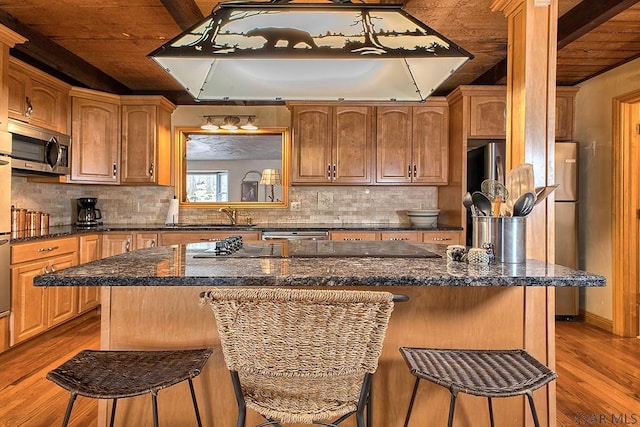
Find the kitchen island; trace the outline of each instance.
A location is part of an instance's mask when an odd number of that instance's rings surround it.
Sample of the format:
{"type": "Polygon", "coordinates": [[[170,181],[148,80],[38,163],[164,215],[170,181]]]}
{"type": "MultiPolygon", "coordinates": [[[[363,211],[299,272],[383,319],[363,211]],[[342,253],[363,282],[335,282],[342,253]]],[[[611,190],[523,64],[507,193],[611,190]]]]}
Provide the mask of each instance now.
{"type": "MultiPolygon", "coordinates": [[[[213,315],[209,308],[200,304],[199,293],[213,286],[279,286],[329,288],[373,288],[409,296],[409,302],[396,303],[373,385],[374,427],[402,427],[414,380],[397,350],[401,346],[420,346],[474,348],[523,348],[533,341],[536,348],[526,348],[542,361],[554,367],[553,286],[605,286],[604,277],[532,260],[519,264],[498,264],[479,266],[445,260],[446,246],[401,242],[379,242],[378,252],[362,254],[362,242],[316,241],[302,244],[315,247],[315,253],[303,253],[291,242],[278,246],[265,242],[245,243],[245,252],[255,250],[255,256],[215,256],[215,242],[170,246],[139,250],[37,277],[34,282],[37,286],[102,286],[102,315],[101,340],[103,349],[156,349],[219,346],[213,315]],[[436,257],[424,257],[411,253],[414,249],[423,254],[425,250],[436,257]],[[351,255],[342,253],[346,246],[354,249],[351,255]]],[[[228,427],[235,424],[236,407],[230,379],[220,351],[215,351],[196,385],[205,426],[228,427]]],[[[412,418],[412,426],[445,426],[449,396],[447,390],[423,383],[412,418]]],[[[179,385],[159,393],[160,418],[165,425],[189,425],[194,422],[187,385],[179,385]]],[[[523,426],[530,416],[522,398],[514,397],[493,402],[497,425],[523,426]]],[[[470,426],[486,420],[486,400],[461,394],[457,407],[455,425],[470,426]]],[[[142,397],[122,401],[118,406],[119,425],[141,425],[151,421],[149,400],[142,397]]],[[[555,425],[555,388],[553,384],[536,392],[536,401],[542,425],[555,425]]],[[[100,404],[100,427],[106,422],[106,401],[100,404]]],[[[247,424],[260,420],[252,415],[247,424]]]]}

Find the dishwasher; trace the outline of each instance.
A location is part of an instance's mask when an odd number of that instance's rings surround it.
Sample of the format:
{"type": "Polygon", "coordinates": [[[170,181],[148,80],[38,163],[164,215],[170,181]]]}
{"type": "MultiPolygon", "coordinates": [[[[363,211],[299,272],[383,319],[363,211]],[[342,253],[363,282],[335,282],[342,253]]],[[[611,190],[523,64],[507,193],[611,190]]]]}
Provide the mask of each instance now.
{"type": "Polygon", "coordinates": [[[263,231],[262,234],[262,240],[328,240],[328,231],[263,231]]]}

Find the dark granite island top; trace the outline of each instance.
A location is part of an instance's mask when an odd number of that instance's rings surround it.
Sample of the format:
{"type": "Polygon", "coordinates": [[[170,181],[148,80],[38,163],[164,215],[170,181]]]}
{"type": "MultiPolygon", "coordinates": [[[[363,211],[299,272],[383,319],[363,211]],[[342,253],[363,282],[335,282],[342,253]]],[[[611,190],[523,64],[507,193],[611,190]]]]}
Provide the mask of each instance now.
{"type": "Polygon", "coordinates": [[[596,287],[605,285],[604,277],[577,270],[533,260],[518,264],[506,264],[474,265],[463,262],[446,261],[446,246],[399,241],[393,242],[375,242],[384,249],[376,254],[367,248],[367,254],[360,254],[362,242],[303,241],[278,243],[274,252],[274,244],[267,242],[245,242],[243,255],[211,256],[213,243],[200,243],[143,249],[111,257],[36,277],[33,283],[37,286],[219,286],[223,285],[256,286],[547,286],[560,287],[571,286],[596,287]],[[316,253],[301,253],[300,248],[315,247],[316,253]],[[436,257],[423,257],[429,252],[436,257]],[[341,245],[337,255],[335,245],[341,245]]]}

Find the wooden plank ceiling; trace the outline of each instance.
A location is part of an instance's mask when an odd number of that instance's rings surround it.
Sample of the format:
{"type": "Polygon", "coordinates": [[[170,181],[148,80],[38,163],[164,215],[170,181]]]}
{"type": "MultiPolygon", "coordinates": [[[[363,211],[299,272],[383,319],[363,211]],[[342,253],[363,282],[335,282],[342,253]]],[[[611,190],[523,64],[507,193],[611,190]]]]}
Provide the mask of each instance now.
{"type": "MultiPolygon", "coordinates": [[[[30,41],[11,50],[12,55],[38,66],[75,85],[122,94],[135,93],[139,94],[154,93],[163,94],[181,105],[194,102],[166,73],[145,56],[152,51],[200,19],[210,14],[217,2],[201,0],[103,0],[96,2],[81,0],[5,0],[0,3],[0,23],[27,37],[30,41]]],[[[640,5],[637,0],[559,0],[558,59],[557,80],[560,85],[572,85],[640,56],[640,5]]],[[[503,84],[506,71],[507,26],[504,15],[490,11],[491,0],[407,0],[404,9],[434,29],[472,53],[475,57],[450,78],[437,92],[444,96],[460,84],[503,84]]]]}

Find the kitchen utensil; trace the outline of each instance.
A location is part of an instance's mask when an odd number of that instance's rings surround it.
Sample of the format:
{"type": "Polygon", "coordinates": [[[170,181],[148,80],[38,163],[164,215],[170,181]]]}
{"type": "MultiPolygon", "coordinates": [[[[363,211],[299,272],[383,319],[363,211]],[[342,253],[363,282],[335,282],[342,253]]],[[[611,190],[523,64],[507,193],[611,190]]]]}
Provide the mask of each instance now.
{"type": "Polygon", "coordinates": [[[475,191],[472,195],[472,200],[476,210],[476,214],[480,216],[488,216],[492,215],[492,204],[488,197],[483,192],[475,191]]]}
{"type": "Polygon", "coordinates": [[[519,197],[514,203],[513,208],[513,216],[525,216],[529,214],[533,209],[535,205],[535,194],[532,192],[526,192],[519,197]]]}
{"type": "Polygon", "coordinates": [[[535,205],[536,205],[545,199],[550,194],[556,189],[557,189],[559,185],[550,185],[552,186],[548,186],[536,188],[536,192],[535,205]]]}
{"type": "Polygon", "coordinates": [[[507,173],[505,185],[506,186],[511,198],[514,202],[522,195],[527,192],[535,192],[533,166],[527,163],[523,163],[513,168],[507,173]]]}
{"type": "Polygon", "coordinates": [[[491,201],[494,201],[499,196],[503,202],[509,200],[509,192],[505,185],[496,180],[487,179],[481,182],[481,191],[488,196],[491,201]]]}
{"type": "Polygon", "coordinates": [[[468,192],[463,196],[463,200],[462,202],[464,207],[467,209],[471,210],[472,215],[475,216],[476,214],[475,205],[474,207],[472,197],[470,192],[468,192]]]}

